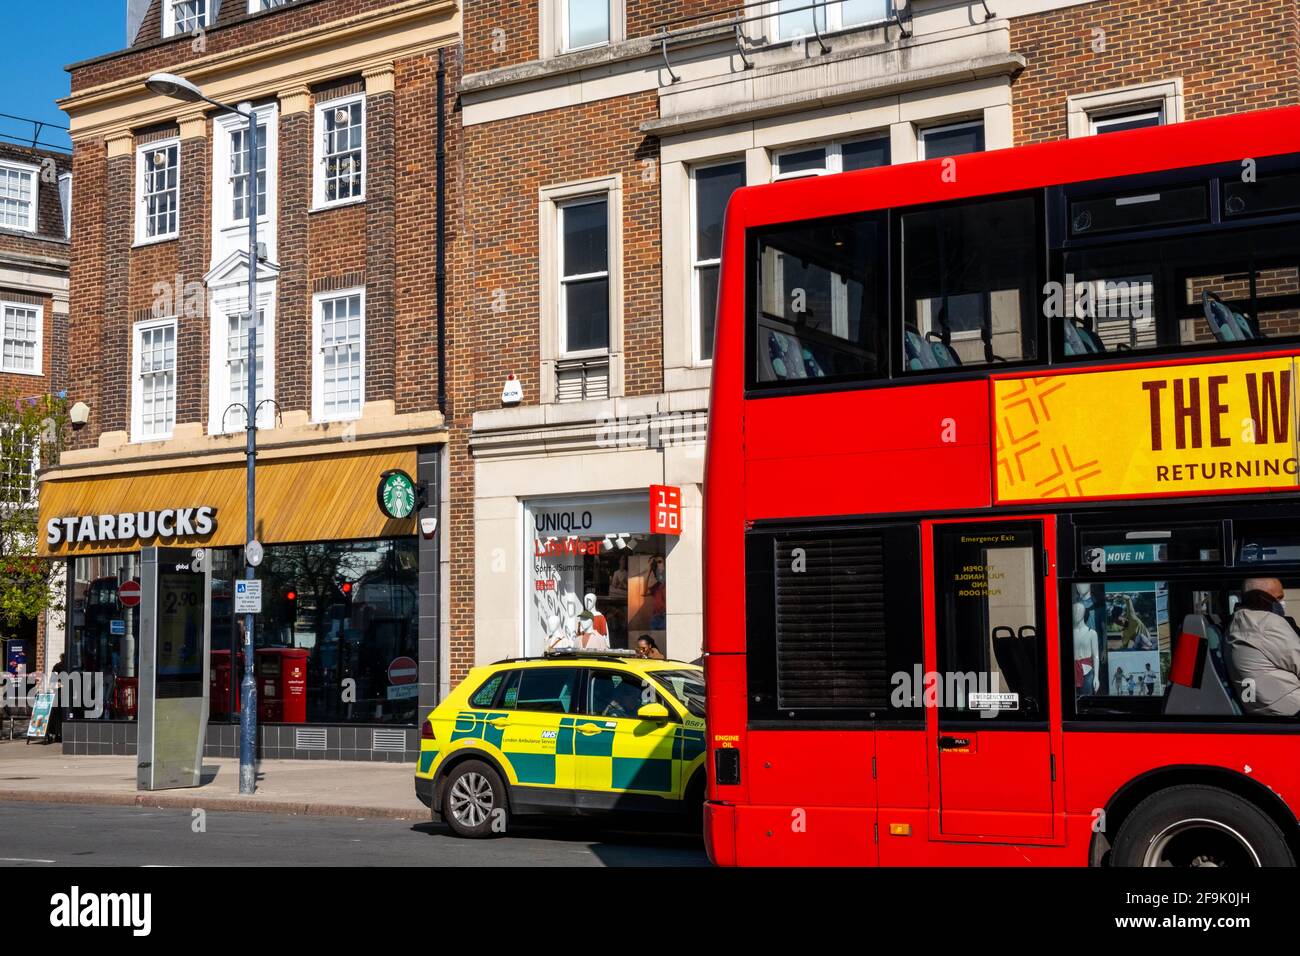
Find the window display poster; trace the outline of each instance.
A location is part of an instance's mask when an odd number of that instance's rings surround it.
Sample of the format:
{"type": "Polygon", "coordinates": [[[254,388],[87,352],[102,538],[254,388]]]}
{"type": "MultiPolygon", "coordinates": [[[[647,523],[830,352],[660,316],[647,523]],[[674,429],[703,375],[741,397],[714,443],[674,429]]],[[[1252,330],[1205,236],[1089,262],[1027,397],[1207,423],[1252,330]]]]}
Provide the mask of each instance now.
{"type": "Polygon", "coordinates": [[[1162,697],[1165,688],[1161,657],[1157,651],[1113,651],[1108,655],[1109,681],[1108,689],[1110,696],[1149,697],[1162,697]]]}
{"type": "Polygon", "coordinates": [[[631,498],[531,507],[528,516],[530,557],[526,584],[528,606],[526,654],[562,649],[634,649],[642,636],[650,636],[665,654],[667,591],[664,536],[649,533],[645,498],[631,498]]]}
{"type": "Polygon", "coordinates": [[[1169,651],[1171,638],[1168,605],[1168,589],[1165,582],[1109,582],[1104,585],[1107,648],[1111,651],[1169,651]]]}

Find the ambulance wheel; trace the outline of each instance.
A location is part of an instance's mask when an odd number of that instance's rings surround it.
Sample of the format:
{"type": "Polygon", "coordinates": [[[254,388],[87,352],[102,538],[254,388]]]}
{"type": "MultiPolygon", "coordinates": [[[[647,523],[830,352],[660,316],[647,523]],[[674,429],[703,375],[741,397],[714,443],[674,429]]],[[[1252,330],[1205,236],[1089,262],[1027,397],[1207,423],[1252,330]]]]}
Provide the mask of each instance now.
{"type": "Polygon", "coordinates": [[[1116,837],[1111,865],[1129,867],[1251,867],[1296,866],[1283,832],[1273,820],[1247,799],[1220,788],[1196,785],[1181,785],[1162,790],[1144,799],[1125,820],[1116,837]]]}
{"type": "Polygon", "coordinates": [[[442,804],[442,816],[452,830],[459,836],[470,838],[482,838],[504,834],[507,828],[509,815],[506,786],[497,771],[483,761],[469,760],[455,767],[446,782],[442,804]]]}

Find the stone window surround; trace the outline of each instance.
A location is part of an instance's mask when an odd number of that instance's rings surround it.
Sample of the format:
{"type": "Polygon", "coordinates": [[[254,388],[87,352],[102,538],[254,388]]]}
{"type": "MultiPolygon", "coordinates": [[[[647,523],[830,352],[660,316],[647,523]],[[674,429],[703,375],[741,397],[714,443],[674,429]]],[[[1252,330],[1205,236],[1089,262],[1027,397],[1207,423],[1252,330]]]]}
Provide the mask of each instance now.
{"type": "Polygon", "coordinates": [[[689,279],[693,276],[691,235],[681,224],[692,222],[690,168],[744,156],[747,184],[771,182],[777,153],[792,148],[837,140],[851,141],[885,131],[890,135],[891,159],[894,165],[919,159],[921,129],[980,118],[984,119],[986,150],[1012,147],[1011,88],[1008,78],[998,77],[930,90],[924,90],[786,116],[770,117],[708,131],[692,131],[661,140],[661,163],[664,391],[709,388],[712,364],[694,362],[694,306],[689,279]]]}
{"type": "MultiPolygon", "coordinates": [[[[247,279],[241,284],[236,281],[209,288],[209,411],[208,434],[214,436],[243,432],[244,426],[225,414],[230,406],[226,365],[228,324],[230,316],[247,311],[247,279]]],[[[264,330],[258,337],[258,358],[263,364],[263,383],[261,400],[268,402],[258,417],[258,430],[275,428],[277,411],[268,400],[275,400],[276,362],[275,350],[277,282],[265,276],[258,276],[258,309],[264,311],[264,330]]],[[[241,395],[240,404],[247,400],[241,395]]],[[[246,276],[247,267],[242,270],[246,276]]]]}
{"type": "Polygon", "coordinates": [[[539,189],[539,290],[541,379],[539,400],[543,404],[555,403],[556,397],[555,365],[560,358],[560,316],[559,264],[560,260],[559,207],[565,201],[605,193],[608,199],[610,318],[609,343],[609,397],[623,395],[623,220],[622,175],[617,175],[550,186],[539,189]]]}
{"type": "Polygon", "coordinates": [[[1067,103],[1068,137],[1077,138],[1093,135],[1092,119],[1118,111],[1161,107],[1164,124],[1181,122],[1183,118],[1183,84],[1181,76],[1169,79],[1149,82],[1125,87],[1068,96],[1067,103]]]}

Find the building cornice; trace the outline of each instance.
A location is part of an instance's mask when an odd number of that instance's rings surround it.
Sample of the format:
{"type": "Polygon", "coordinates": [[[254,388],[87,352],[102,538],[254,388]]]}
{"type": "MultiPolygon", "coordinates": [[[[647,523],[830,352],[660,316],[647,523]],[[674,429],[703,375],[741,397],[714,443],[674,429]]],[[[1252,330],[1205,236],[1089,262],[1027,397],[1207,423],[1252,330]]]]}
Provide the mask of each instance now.
{"type": "MultiPolygon", "coordinates": [[[[367,12],[184,62],[174,65],[215,100],[227,102],[261,99],[351,73],[381,70],[395,60],[457,43],[460,35],[460,6],[457,0],[403,0],[381,10],[367,12]]],[[[143,84],[153,69],[83,90],[57,102],[69,114],[72,139],[115,135],[153,123],[173,121],[181,110],[179,102],[150,93],[143,84]]]]}

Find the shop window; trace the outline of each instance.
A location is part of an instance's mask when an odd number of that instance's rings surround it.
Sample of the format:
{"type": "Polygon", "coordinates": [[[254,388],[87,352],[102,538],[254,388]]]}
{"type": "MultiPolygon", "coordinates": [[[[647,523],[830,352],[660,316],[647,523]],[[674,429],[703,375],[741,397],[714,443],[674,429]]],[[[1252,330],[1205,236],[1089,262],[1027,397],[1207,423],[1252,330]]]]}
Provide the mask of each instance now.
{"type": "Polygon", "coordinates": [[[526,653],[535,656],[549,650],[578,649],[635,649],[641,636],[651,637],[663,653],[670,656],[667,631],[667,609],[666,536],[648,533],[648,500],[643,496],[568,503],[529,503],[527,522],[532,534],[526,602],[529,607],[526,653]]]}
{"type": "Polygon", "coordinates": [[[75,719],[137,720],[140,625],[140,606],[125,608],[118,599],[119,587],[127,581],[139,581],[140,569],[138,554],[77,557],[70,561],[72,579],[68,603],[67,668],[74,678],[72,683],[79,693],[93,687],[93,692],[75,700],[70,714],[75,719]]]}
{"type": "Polygon", "coordinates": [[[748,540],[746,559],[750,719],[786,720],[871,719],[889,721],[920,718],[922,702],[919,539],[915,524],[837,532],[754,534],[748,540]]]}
{"type": "Polygon", "coordinates": [[[938,527],[935,532],[936,633],[938,673],[943,680],[939,702],[941,717],[1007,722],[1042,722],[1048,718],[1040,536],[1035,526],[1010,524],[984,526],[958,525],[938,527]]]}
{"type": "Polygon", "coordinates": [[[754,353],[751,385],[882,378],[887,374],[885,217],[874,214],[846,219],[814,222],[764,231],[757,242],[758,271],[757,312],[751,340],[754,353]]]}
{"type": "Polygon", "coordinates": [[[712,361],[723,236],[724,214],[732,193],[745,185],[745,165],[742,160],[696,167],[691,170],[693,198],[693,269],[695,361],[707,362],[712,361]]]}
{"type": "MultiPolygon", "coordinates": [[[[304,681],[306,723],[351,723],[416,724],[419,684],[390,681],[390,666],[400,658],[418,659],[418,549],[414,538],[376,541],[267,546],[259,577],[263,582],[263,614],[255,616],[255,656],[259,678],[266,679],[281,664],[280,655],[291,649],[307,651],[304,681]]],[[[242,675],[243,617],[232,614],[234,581],[243,575],[242,550],[218,549],[211,552],[214,559],[213,583],[212,720],[238,720],[238,690],[242,675]]]]}
{"type": "Polygon", "coordinates": [[[947,205],[901,214],[904,322],[902,368],[909,373],[946,371],[1030,361],[1038,356],[1037,338],[1039,235],[1037,202],[1033,197],[1021,196],[947,205]]]}

